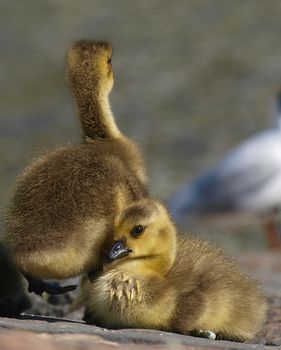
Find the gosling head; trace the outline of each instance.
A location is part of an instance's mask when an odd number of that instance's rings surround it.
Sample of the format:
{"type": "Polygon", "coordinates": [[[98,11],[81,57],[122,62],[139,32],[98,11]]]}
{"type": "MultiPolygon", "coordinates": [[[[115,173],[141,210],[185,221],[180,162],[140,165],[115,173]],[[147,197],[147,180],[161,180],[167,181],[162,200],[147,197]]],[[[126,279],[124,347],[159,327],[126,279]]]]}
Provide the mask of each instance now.
{"type": "Polygon", "coordinates": [[[93,41],[87,40],[82,40],[73,45],[68,52],[67,57],[67,63],[70,79],[74,84],[83,89],[92,89],[93,86],[97,86],[103,90],[103,92],[109,93],[112,89],[114,80],[111,62],[112,54],[112,48],[110,44],[106,42],[93,41]]]}
{"type": "Polygon", "coordinates": [[[109,263],[108,268],[113,267],[127,271],[152,274],[150,273],[164,274],[170,269],[174,262],[176,251],[176,230],[165,207],[158,201],[151,199],[144,199],[129,206],[122,214],[116,226],[113,245],[107,255],[109,263]]]}

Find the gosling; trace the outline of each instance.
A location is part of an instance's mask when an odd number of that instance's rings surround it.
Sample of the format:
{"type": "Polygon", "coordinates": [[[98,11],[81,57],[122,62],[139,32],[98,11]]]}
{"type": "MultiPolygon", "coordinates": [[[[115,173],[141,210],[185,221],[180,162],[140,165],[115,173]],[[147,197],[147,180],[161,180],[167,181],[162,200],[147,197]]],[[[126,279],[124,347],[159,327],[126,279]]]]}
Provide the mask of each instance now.
{"type": "Polygon", "coordinates": [[[68,278],[86,272],[93,277],[104,259],[104,251],[107,246],[112,244],[114,224],[118,215],[131,203],[148,196],[147,181],[142,158],[136,145],[122,134],[115,122],[109,103],[109,94],[113,86],[114,79],[111,61],[112,51],[111,45],[105,42],[81,41],[72,46],[67,55],[67,68],[81,123],[83,135],[83,144],[59,148],[49,152],[32,162],[19,176],[11,202],[6,214],[6,230],[5,241],[17,265],[29,282],[29,290],[41,295],[45,290],[49,293],[59,293],[71,290],[76,286],[57,287],[40,280],[45,278],[60,279],[68,278]]]}
{"type": "Polygon", "coordinates": [[[200,336],[205,336],[211,338],[245,341],[251,339],[261,327],[265,317],[267,306],[265,298],[260,291],[255,280],[240,271],[234,262],[226,258],[221,251],[208,243],[197,239],[183,238],[177,235],[176,229],[165,208],[160,202],[147,198],[134,203],[123,212],[116,226],[113,245],[108,252],[108,262],[104,267],[103,273],[91,284],[85,280],[81,298],[85,304],[85,319],[88,323],[110,328],[122,328],[126,327],[141,328],[149,328],[200,336]]]}

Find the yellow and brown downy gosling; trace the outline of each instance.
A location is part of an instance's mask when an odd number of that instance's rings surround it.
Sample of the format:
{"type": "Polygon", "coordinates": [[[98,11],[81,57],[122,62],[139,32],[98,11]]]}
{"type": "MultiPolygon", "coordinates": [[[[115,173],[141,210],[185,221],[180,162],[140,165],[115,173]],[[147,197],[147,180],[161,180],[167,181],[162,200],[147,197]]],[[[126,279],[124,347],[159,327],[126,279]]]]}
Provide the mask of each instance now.
{"type": "Polygon", "coordinates": [[[146,177],[142,158],[136,145],[122,134],[115,123],[109,102],[109,94],[113,86],[114,77],[111,63],[112,49],[109,43],[88,41],[83,40],[73,45],[67,54],[67,67],[73,93],[75,98],[83,132],[83,144],[59,148],[49,152],[32,162],[18,177],[11,204],[7,211],[5,240],[17,265],[29,282],[29,290],[41,295],[44,290],[53,294],[72,290],[75,286],[58,287],[41,280],[42,278],[63,279],[86,272],[94,274],[103,258],[103,251],[106,246],[112,244],[114,227],[117,216],[131,203],[147,196],[148,194],[146,177]]]}
{"type": "Polygon", "coordinates": [[[0,241],[0,278],[1,282],[0,287],[0,316],[7,317],[14,317],[32,306],[26,294],[24,289],[22,277],[16,267],[3,243],[0,241]]]}
{"type": "Polygon", "coordinates": [[[236,264],[224,256],[221,251],[204,241],[188,238],[183,238],[177,235],[175,227],[165,208],[160,202],[150,199],[143,199],[128,207],[119,218],[112,248],[108,252],[108,262],[104,267],[104,272],[91,284],[84,280],[81,298],[86,306],[84,319],[89,323],[110,328],[149,328],[222,339],[244,341],[252,338],[261,327],[265,318],[267,306],[265,299],[254,280],[240,271],[236,264]]]}

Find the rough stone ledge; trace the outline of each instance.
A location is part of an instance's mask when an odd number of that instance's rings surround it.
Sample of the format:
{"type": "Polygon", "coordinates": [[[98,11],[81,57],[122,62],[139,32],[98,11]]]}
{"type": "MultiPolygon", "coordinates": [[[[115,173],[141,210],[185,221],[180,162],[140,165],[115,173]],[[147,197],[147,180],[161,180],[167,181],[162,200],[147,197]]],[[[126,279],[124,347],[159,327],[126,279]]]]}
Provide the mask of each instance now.
{"type": "Polygon", "coordinates": [[[221,349],[232,350],[242,350],[277,349],[273,346],[266,346],[259,344],[252,344],[223,341],[215,341],[176,334],[153,330],[126,329],[118,330],[111,330],[88,325],[80,321],[69,320],[54,318],[29,315],[24,315],[17,319],[0,318],[0,349],[6,350],[23,349],[34,350],[73,349],[88,349],[95,344],[95,349],[101,349],[106,350],[121,347],[125,349],[175,349],[204,350],[208,349],[217,350],[221,349]]]}

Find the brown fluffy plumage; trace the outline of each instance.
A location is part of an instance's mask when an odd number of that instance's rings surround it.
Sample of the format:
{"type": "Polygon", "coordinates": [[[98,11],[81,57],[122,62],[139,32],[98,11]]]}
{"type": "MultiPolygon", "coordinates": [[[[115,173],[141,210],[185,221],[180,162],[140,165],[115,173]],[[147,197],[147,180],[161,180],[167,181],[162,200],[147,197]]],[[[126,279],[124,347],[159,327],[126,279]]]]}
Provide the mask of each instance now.
{"type": "Polygon", "coordinates": [[[84,280],[82,297],[86,307],[85,317],[87,321],[105,327],[120,328],[124,327],[151,328],[189,334],[210,331],[215,332],[218,338],[244,341],[252,338],[260,328],[265,317],[266,309],[266,302],[255,281],[240,270],[235,263],[225,257],[222,252],[205,241],[177,236],[174,226],[162,204],[149,199],[145,199],[130,207],[120,219],[115,236],[115,242],[108,255],[114,261],[105,265],[104,272],[91,285],[84,280]],[[150,208],[146,212],[141,209],[150,208]]]}
{"type": "Polygon", "coordinates": [[[147,196],[146,177],[142,159],[136,145],[120,133],[115,123],[110,107],[108,97],[113,85],[113,73],[111,63],[112,50],[110,45],[103,42],[82,41],[75,44],[69,51],[67,57],[67,66],[72,89],[77,105],[83,133],[84,144],[65,147],[49,152],[33,162],[21,173],[17,181],[15,191],[6,218],[6,242],[19,268],[25,273],[40,278],[65,278],[96,269],[102,259],[102,253],[105,246],[111,243],[116,218],[129,203],[147,196]]]}

